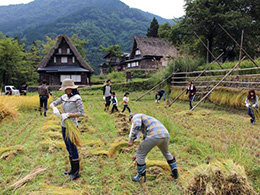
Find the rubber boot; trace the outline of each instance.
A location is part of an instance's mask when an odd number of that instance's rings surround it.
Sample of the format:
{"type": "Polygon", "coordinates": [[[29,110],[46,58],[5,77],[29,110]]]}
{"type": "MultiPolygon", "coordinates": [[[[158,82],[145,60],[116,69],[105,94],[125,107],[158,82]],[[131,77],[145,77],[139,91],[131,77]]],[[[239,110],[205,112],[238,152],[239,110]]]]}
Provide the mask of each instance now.
{"type": "Polygon", "coordinates": [[[39,108],[40,116],[42,116],[42,111],[41,107],[39,108]]]}
{"type": "Polygon", "coordinates": [[[44,113],[44,117],[47,117],[46,110],[44,113]]]}
{"type": "Polygon", "coordinates": [[[137,171],[138,171],[137,175],[132,177],[132,181],[136,182],[140,182],[143,176],[144,178],[144,182],[146,182],[146,164],[142,165],[137,165],[137,171]]]}
{"type": "Polygon", "coordinates": [[[70,170],[64,172],[65,175],[70,175],[71,174],[72,166],[72,161],[71,157],[69,157],[71,168],[70,170]]]}
{"type": "Polygon", "coordinates": [[[71,180],[75,180],[79,178],[80,176],[79,171],[80,165],[80,161],[79,160],[75,161],[72,160],[71,162],[72,164],[71,163],[72,167],[71,172],[69,178],[71,180]]]}
{"type": "Polygon", "coordinates": [[[168,161],[168,163],[171,169],[171,176],[175,179],[179,178],[178,177],[177,163],[175,158],[173,158],[173,160],[168,161]]]}

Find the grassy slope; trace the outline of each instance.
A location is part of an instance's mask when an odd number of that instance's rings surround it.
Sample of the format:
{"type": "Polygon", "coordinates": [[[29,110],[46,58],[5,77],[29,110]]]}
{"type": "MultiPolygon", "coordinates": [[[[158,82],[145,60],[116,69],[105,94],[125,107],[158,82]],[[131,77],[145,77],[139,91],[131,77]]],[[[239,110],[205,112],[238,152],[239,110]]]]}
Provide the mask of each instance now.
{"type": "MultiPolygon", "coordinates": [[[[6,160],[1,160],[0,170],[0,190],[6,194],[16,194],[27,193],[44,189],[44,185],[54,186],[86,191],[92,194],[123,194],[139,193],[166,194],[181,194],[181,184],[173,182],[168,173],[155,174],[158,170],[150,169],[147,183],[143,184],[136,184],[131,182],[131,175],[135,174],[135,168],[131,162],[131,157],[134,155],[136,146],[129,152],[118,154],[116,158],[110,158],[90,155],[91,151],[108,150],[110,144],[118,140],[124,140],[128,136],[122,137],[117,135],[116,119],[114,115],[110,115],[102,111],[102,96],[95,94],[98,92],[87,92],[83,95],[89,120],[84,124],[80,123],[80,127],[87,126],[87,132],[82,133],[86,145],[80,149],[83,167],[81,172],[84,177],[75,182],[69,182],[63,174],[64,168],[67,162],[67,153],[65,150],[57,149],[50,151],[44,151],[39,148],[39,142],[45,139],[44,134],[40,129],[48,120],[37,117],[30,123],[36,113],[23,113],[19,118],[18,122],[13,122],[3,121],[0,130],[0,147],[16,145],[20,144],[25,146],[26,151],[6,160]],[[29,173],[34,169],[42,166],[49,168],[46,172],[29,182],[24,186],[16,190],[10,191],[5,189],[11,184],[20,179],[29,173]],[[98,145],[88,146],[87,143],[94,140],[99,141],[104,144],[99,147],[98,145]],[[23,125],[29,123],[27,127],[23,129],[23,125]]],[[[142,112],[156,117],[163,122],[170,132],[170,151],[175,152],[181,174],[187,170],[200,164],[216,159],[223,159],[230,158],[241,165],[245,166],[247,173],[255,188],[259,193],[259,177],[260,173],[259,158],[260,151],[259,132],[259,123],[254,126],[250,126],[248,117],[240,111],[233,110],[232,112],[204,108],[200,108],[191,115],[186,110],[189,105],[185,102],[179,102],[175,104],[169,109],[165,109],[165,103],[155,104],[151,95],[138,102],[131,102],[131,107],[134,112],[142,112]]],[[[165,160],[158,149],[154,149],[148,156],[149,160],[165,160]]],[[[131,94],[132,100],[140,94],[131,94]]],[[[121,100],[123,94],[119,94],[117,99],[121,100]]],[[[212,104],[206,104],[207,107],[212,107],[212,104]]]]}

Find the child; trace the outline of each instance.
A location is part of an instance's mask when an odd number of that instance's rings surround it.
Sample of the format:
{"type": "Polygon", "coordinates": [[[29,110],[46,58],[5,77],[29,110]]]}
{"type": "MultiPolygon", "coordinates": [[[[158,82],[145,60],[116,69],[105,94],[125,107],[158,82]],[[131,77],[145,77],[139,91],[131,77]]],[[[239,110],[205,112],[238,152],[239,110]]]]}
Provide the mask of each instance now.
{"type": "Polygon", "coordinates": [[[117,105],[118,105],[118,101],[115,95],[115,92],[113,92],[111,93],[112,97],[112,104],[113,106],[111,112],[112,114],[114,111],[118,112],[119,111],[117,105]]]}
{"type": "Polygon", "coordinates": [[[187,88],[186,94],[190,93],[189,94],[189,100],[190,110],[193,108],[192,103],[195,97],[196,93],[196,87],[193,83],[192,80],[189,84],[189,86],[187,88]]]}
{"type": "Polygon", "coordinates": [[[126,92],[123,99],[124,105],[122,112],[123,114],[126,108],[127,110],[128,108],[129,113],[131,113],[131,111],[129,107],[128,106],[129,98],[129,94],[130,93],[126,92]]]}
{"type": "Polygon", "coordinates": [[[159,103],[162,97],[163,97],[163,101],[167,100],[166,99],[166,94],[164,90],[160,90],[159,92],[158,90],[155,96],[155,102],[158,103],[159,103]]]}
{"type": "Polygon", "coordinates": [[[106,84],[103,88],[103,98],[106,102],[104,111],[108,111],[111,103],[111,81],[109,78],[106,82],[106,84]]]}
{"type": "Polygon", "coordinates": [[[253,108],[257,109],[259,106],[259,99],[255,92],[255,90],[250,90],[247,97],[246,98],[245,102],[246,106],[248,109],[248,114],[251,118],[250,122],[252,123],[250,124],[254,124],[255,120],[255,116],[253,108]]]}

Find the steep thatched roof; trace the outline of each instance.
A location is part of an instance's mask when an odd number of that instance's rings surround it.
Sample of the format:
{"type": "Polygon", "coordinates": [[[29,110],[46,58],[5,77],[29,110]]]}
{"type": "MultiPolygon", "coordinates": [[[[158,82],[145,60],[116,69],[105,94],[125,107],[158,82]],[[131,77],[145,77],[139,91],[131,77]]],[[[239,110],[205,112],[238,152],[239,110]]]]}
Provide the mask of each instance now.
{"type": "Polygon", "coordinates": [[[94,72],[93,68],[84,60],[74,45],[70,39],[67,35],[58,35],[56,44],[54,46],[51,50],[44,58],[39,65],[38,68],[41,68],[46,67],[49,61],[53,55],[56,49],[58,49],[61,43],[64,38],[65,40],[69,46],[71,50],[74,54],[77,59],[80,63],[82,67],[88,70],[92,73],[94,72]]]}
{"type": "Polygon", "coordinates": [[[159,38],[149,37],[134,37],[134,41],[132,50],[131,55],[132,58],[135,54],[135,50],[138,49],[140,50],[142,56],[159,56],[168,57],[166,56],[173,57],[177,57],[178,53],[177,49],[169,43],[159,38]]]}

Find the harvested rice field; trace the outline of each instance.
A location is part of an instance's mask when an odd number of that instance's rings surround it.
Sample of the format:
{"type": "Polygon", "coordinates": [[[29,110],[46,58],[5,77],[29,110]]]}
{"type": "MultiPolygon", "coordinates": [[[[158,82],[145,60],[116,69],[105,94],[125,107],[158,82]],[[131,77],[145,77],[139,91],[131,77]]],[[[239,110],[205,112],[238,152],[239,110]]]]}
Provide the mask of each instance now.
{"type": "MultiPolygon", "coordinates": [[[[81,161],[81,178],[75,181],[71,181],[62,173],[69,168],[69,161],[67,152],[61,136],[60,119],[49,110],[46,118],[40,116],[35,107],[35,97],[32,96],[32,109],[26,100],[25,106],[13,98],[7,101],[12,105],[11,101],[17,102],[16,106],[12,107],[1,116],[0,125],[0,194],[256,194],[260,193],[260,122],[258,121],[252,126],[246,113],[246,109],[237,109],[206,103],[193,112],[187,111],[189,107],[188,102],[179,101],[170,108],[166,108],[166,102],[155,103],[152,95],[147,96],[138,102],[132,101],[142,93],[131,93],[129,107],[136,113],[144,113],[156,117],[166,126],[170,133],[170,151],[176,155],[180,177],[177,181],[173,181],[166,161],[158,148],[152,149],[147,158],[147,183],[135,183],[131,182],[131,176],[136,174],[135,163],[131,160],[138,146],[138,141],[131,147],[127,146],[128,133],[130,126],[126,114],[110,114],[103,111],[104,107],[101,91],[82,91],[85,109],[85,117],[80,118],[79,127],[82,138],[82,145],[79,149],[81,161]]],[[[116,95],[118,100],[122,100],[123,92],[116,95]]],[[[118,106],[122,110],[122,103],[118,106]]],[[[3,105],[0,109],[6,109],[3,105]]]]}

